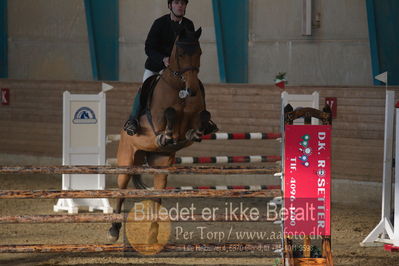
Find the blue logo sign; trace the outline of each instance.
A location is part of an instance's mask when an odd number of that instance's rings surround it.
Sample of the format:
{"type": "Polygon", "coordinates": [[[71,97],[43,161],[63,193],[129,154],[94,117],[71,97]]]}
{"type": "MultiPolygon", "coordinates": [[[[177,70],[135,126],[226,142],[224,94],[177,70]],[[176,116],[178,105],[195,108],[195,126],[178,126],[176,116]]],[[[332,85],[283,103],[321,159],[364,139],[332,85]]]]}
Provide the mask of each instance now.
{"type": "Polygon", "coordinates": [[[91,109],[88,107],[81,107],[75,112],[74,117],[72,121],[75,124],[96,124],[97,122],[97,120],[95,114],[92,109],[91,109]]]}

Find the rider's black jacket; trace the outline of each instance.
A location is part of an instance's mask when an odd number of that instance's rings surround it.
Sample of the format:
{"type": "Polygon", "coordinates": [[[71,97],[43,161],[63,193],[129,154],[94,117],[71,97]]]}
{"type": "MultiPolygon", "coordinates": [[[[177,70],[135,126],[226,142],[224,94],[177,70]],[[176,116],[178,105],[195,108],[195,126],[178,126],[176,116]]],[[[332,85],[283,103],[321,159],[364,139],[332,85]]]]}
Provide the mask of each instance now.
{"type": "Polygon", "coordinates": [[[171,20],[169,13],[155,20],[148,34],[145,44],[145,52],[148,57],[145,63],[145,68],[154,72],[158,72],[165,68],[163,61],[163,57],[169,57],[172,51],[175,39],[181,27],[183,27],[190,31],[194,31],[194,25],[192,21],[184,17],[180,23],[175,22],[171,20]]]}

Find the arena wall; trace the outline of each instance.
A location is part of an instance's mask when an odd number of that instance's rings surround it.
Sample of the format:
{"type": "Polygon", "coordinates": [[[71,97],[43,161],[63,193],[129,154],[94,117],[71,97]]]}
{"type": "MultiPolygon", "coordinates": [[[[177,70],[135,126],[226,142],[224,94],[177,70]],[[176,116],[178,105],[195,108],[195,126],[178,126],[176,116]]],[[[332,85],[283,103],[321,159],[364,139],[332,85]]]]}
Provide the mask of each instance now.
{"type": "Polygon", "coordinates": [[[18,79],[67,80],[91,80],[91,71],[90,56],[84,6],[83,1],[77,0],[63,0],[59,1],[37,0],[13,0],[8,2],[8,47],[9,77],[18,79]]]}
{"type": "MultiPolygon", "coordinates": [[[[331,1],[313,0],[313,10],[312,15],[313,23],[312,36],[303,36],[301,28],[302,22],[302,1],[282,0],[249,0],[249,25],[248,48],[249,83],[272,84],[275,76],[279,72],[286,72],[291,85],[311,85],[368,86],[372,84],[371,64],[365,0],[339,0],[331,1]]],[[[44,80],[92,80],[85,12],[82,0],[13,0],[8,2],[9,66],[9,78],[15,79],[44,80]]],[[[141,82],[146,57],[144,53],[144,41],[154,19],[168,12],[165,0],[119,0],[119,11],[120,34],[119,38],[120,58],[120,81],[141,82]]],[[[217,59],[215,30],[211,0],[194,0],[189,3],[187,16],[195,22],[196,27],[202,27],[201,45],[203,50],[200,78],[206,83],[219,83],[219,72],[217,59]]]]}

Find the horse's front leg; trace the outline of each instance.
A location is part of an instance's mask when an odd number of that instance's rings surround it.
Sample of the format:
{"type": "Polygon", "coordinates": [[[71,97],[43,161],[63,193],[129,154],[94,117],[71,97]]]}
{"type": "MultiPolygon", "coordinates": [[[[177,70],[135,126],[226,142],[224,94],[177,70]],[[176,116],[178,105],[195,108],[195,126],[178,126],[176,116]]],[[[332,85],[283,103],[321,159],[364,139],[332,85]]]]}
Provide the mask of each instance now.
{"type": "MultiPolygon", "coordinates": [[[[132,147],[127,141],[126,137],[122,134],[119,144],[117,156],[118,158],[118,166],[132,166],[134,162],[135,151],[132,147]]],[[[113,222],[111,227],[108,232],[108,241],[114,242],[118,240],[119,236],[119,232],[123,223],[117,222],[113,222]]],[[[131,177],[127,174],[119,174],[117,180],[119,190],[120,189],[126,189],[129,181],[131,177]]],[[[117,198],[117,204],[115,209],[115,213],[121,213],[122,207],[123,201],[124,203],[124,198],[117,198]]]]}
{"type": "Polygon", "coordinates": [[[193,128],[193,129],[188,130],[186,134],[186,139],[193,141],[199,142],[201,141],[201,137],[203,136],[206,129],[210,120],[211,116],[211,115],[208,111],[204,110],[199,115],[200,125],[198,129],[193,128]]]}
{"type": "MultiPolygon", "coordinates": [[[[119,233],[122,226],[122,222],[113,222],[111,227],[108,232],[107,236],[109,241],[111,242],[115,242],[117,241],[119,237],[119,233]]],[[[127,174],[122,174],[118,175],[118,188],[121,189],[126,189],[129,181],[131,177],[127,174]]],[[[122,209],[122,205],[125,199],[126,198],[118,198],[117,201],[116,210],[115,208],[115,213],[120,214],[122,209]]]]}
{"type": "Polygon", "coordinates": [[[159,147],[163,147],[174,142],[173,137],[173,133],[177,115],[176,116],[176,111],[174,108],[170,107],[166,109],[164,113],[164,117],[166,121],[166,126],[165,131],[164,133],[157,136],[156,140],[157,144],[159,147]]]}

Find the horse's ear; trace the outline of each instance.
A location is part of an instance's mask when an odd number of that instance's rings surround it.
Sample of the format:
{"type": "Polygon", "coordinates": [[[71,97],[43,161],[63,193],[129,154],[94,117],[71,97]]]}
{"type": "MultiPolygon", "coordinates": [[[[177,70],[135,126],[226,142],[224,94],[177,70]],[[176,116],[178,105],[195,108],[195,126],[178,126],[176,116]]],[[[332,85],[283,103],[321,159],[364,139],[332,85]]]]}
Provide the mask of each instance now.
{"type": "Polygon", "coordinates": [[[202,32],[202,28],[201,27],[195,32],[195,36],[197,40],[200,38],[202,32]]]}

